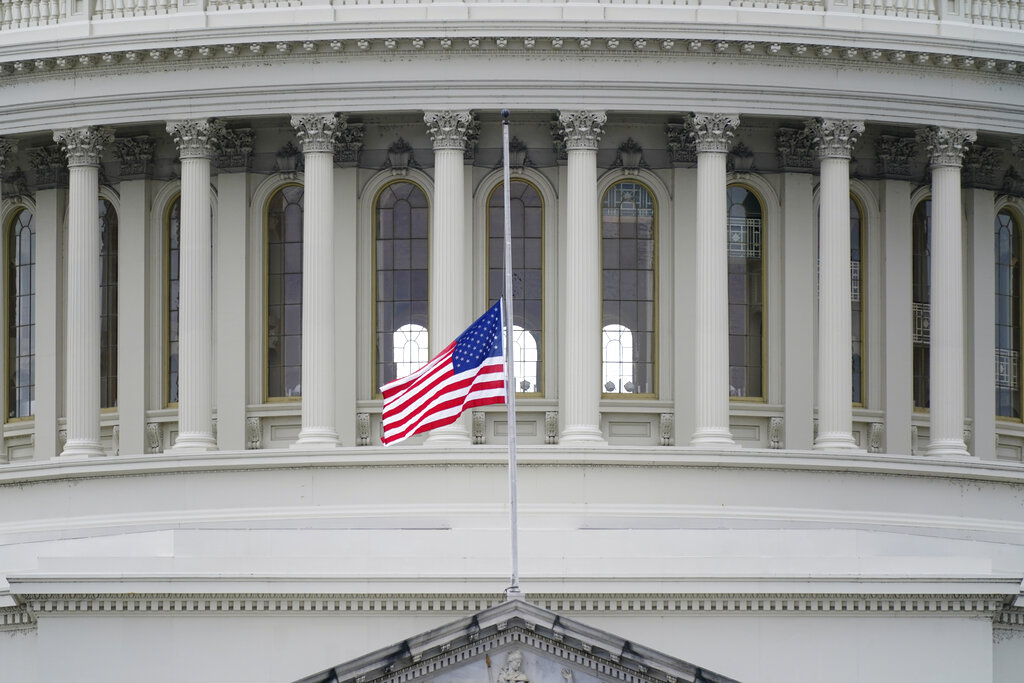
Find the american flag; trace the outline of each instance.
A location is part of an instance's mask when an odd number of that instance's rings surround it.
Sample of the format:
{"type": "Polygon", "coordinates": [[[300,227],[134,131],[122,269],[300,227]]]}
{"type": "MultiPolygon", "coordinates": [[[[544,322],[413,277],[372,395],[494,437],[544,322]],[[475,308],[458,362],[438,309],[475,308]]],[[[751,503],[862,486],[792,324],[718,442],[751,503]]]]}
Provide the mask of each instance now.
{"type": "Polygon", "coordinates": [[[434,358],[416,372],[387,384],[381,388],[383,396],[383,443],[389,446],[410,436],[454,423],[465,409],[484,405],[505,403],[506,396],[502,334],[501,300],[496,304],[434,358]]]}

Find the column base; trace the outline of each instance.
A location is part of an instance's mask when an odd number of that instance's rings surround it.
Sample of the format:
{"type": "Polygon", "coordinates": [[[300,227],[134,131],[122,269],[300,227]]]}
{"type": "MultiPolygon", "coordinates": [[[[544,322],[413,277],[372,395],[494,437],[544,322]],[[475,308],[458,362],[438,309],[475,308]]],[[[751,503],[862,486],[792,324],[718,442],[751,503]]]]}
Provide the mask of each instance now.
{"type": "Polygon", "coordinates": [[[606,446],[607,442],[604,437],[599,427],[590,425],[576,425],[565,428],[561,433],[559,437],[559,445],[579,445],[606,446]]]}
{"type": "Polygon", "coordinates": [[[961,439],[937,439],[931,441],[925,449],[925,454],[930,457],[937,456],[970,457],[970,453],[967,450],[965,442],[961,439]]]}
{"type": "Polygon", "coordinates": [[[173,446],[166,452],[173,453],[206,452],[218,450],[218,446],[216,440],[211,433],[192,433],[188,434],[179,434],[173,446]]]}
{"type": "Polygon", "coordinates": [[[729,430],[722,428],[708,428],[695,431],[691,437],[689,446],[702,447],[720,449],[738,449],[742,447],[734,441],[729,430]]]}
{"type": "Polygon", "coordinates": [[[104,457],[107,455],[98,441],[86,439],[69,439],[59,457],[62,459],[76,459],[96,457],[104,457]]]}
{"type": "Polygon", "coordinates": [[[858,446],[851,433],[843,432],[820,434],[814,443],[813,448],[816,450],[857,450],[858,446]]]}
{"type": "Polygon", "coordinates": [[[467,446],[471,445],[470,431],[462,423],[462,417],[456,423],[432,430],[424,442],[424,446],[467,446]]]}
{"type": "Polygon", "coordinates": [[[302,429],[300,432],[297,441],[290,444],[289,448],[293,449],[314,450],[327,450],[339,448],[339,438],[336,431],[327,427],[312,427],[314,428],[302,429]]]}

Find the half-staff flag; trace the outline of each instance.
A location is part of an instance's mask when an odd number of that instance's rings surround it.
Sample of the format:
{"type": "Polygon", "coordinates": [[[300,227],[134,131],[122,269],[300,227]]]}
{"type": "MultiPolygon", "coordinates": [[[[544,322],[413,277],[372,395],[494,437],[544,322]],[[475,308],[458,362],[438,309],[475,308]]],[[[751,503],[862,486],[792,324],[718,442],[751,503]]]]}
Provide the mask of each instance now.
{"type": "Polygon", "coordinates": [[[384,398],[382,419],[383,433],[382,440],[385,445],[397,443],[413,435],[454,423],[465,409],[484,405],[505,403],[506,398],[501,301],[496,304],[429,362],[414,373],[386,384],[381,389],[384,398]]]}

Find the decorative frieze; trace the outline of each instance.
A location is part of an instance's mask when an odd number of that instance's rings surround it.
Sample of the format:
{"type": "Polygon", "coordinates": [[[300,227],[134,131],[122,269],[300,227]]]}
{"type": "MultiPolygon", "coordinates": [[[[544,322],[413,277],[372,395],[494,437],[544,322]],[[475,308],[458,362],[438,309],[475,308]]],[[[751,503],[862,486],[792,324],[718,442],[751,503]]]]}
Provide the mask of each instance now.
{"type": "Polygon", "coordinates": [[[470,162],[475,160],[479,140],[480,122],[476,115],[471,113],[472,117],[466,131],[466,139],[464,153],[464,160],[470,162]]]}
{"type": "Polygon", "coordinates": [[[35,175],[37,189],[45,189],[68,185],[68,167],[63,154],[57,145],[52,145],[29,150],[29,162],[35,175]]]}
{"type": "Polygon", "coordinates": [[[119,138],[114,140],[113,150],[119,163],[119,176],[123,179],[132,179],[147,178],[151,175],[153,155],[155,148],[155,140],[148,136],[138,136],[127,138],[119,138]]]}
{"type": "Polygon", "coordinates": [[[362,124],[349,123],[340,130],[337,137],[334,155],[334,163],[339,166],[346,167],[357,166],[363,146],[364,128],[362,124]]]}
{"type": "Polygon", "coordinates": [[[252,157],[255,141],[255,131],[249,128],[240,128],[236,129],[226,129],[223,133],[219,142],[219,147],[215,162],[218,168],[227,172],[245,172],[251,169],[252,157]]]}
{"type": "Polygon", "coordinates": [[[787,172],[813,172],[816,158],[815,143],[812,133],[806,128],[800,129],[781,127],[776,131],[776,141],[778,162],[780,170],[787,172]]]}
{"type": "Polygon", "coordinates": [[[555,155],[556,161],[564,164],[567,160],[567,151],[564,131],[559,120],[555,119],[549,123],[549,128],[552,138],[552,147],[555,155]]]}
{"type": "Polygon", "coordinates": [[[881,135],[876,141],[876,151],[877,173],[880,177],[888,179],[907,179],[911,176],[912,164],[918,153],[918,147],[916,138],[881,135]]]}
{"type": "Polygon", "coordinates": [[[929,156],[931,167],[961,167],[966,150],[977,138],[976,132],[971,130],[959,129],[944,127],[929,127],[929,128],[917,130],[917,136],[929,156]]]}
{"type": "Polygon", "coordinates": [[[706,152],[712,152],[727,153],[730,149],[733,137],[740,121],[740,116],[731,114],[709,113],[694,113],[690,119],[691,135],[694,139],[697,153],[706,152]]]}
{"type": "Polygon", "coordinates": [[[564,137],[566,150],[581,149],[597,151],[603,127],[607,120],[606,113],[598,111],[571,111],[559,113],[558,121],[564,137]]]}
{"type": "Polygon", "coordinates": [[[178,148],[180,158],[212,158],[218,149],[225,129],[223,123],[215,119],[188,119],[167,122],[166,129],[173,139],[178,148]]]}
{"type": "Polygon", "coordinates": [[[3,171],[8,163],[13,160],[18,148],[17,141],[9,138],[0,138],[0,172],[3,171]]]}
{"type": "Polygon", "coordinates": [[[691,135],[691,128],[689,123],[668,123],[666,127],[667,146],[670,158],[673,164],[695,164],[697,160],[696,153],[696,148],[691,135]]]}
{"type": "Polygon", "coordinates": [[[817,148],[819,158],[834,158],[849,159],[853,148],[858,138],[865,131],[865,124],[861,121],[817,118],[807,122],[807,130],[817,148]]]}
{"type": "Polygon", "coordinates": [[[465,152],[467,148],[467,142],[471,134],[474,118],[470,111],[449,111],[429,111],[424,113],[424,119],[435,150],[454,149],[465,152]]]}
{"type": "Polygon", "coordinates": [[[1014,167],[1010,166],[1004,175],[1001,189],[1004,193],[1015,196],[1024,196],[1024,180],[1014,167]]]}
{"type": "Polygon", "coordinates": [[[973,145],[964,153],[961,174],[962,185],[966,187],[977,187],[990,188],[998,185],[997,174],[1002,158],[1002,150],[998,148],[977,145],[973,145]]]}
{"type": "Polygon", "coordinates": [[[297,138],[304,153],[318,152],[334,154],[335,140],[339,130],[345,127],[346,118],[337,114],[302,114],[291,116],[291,125],[296,131],[297,138]]]}

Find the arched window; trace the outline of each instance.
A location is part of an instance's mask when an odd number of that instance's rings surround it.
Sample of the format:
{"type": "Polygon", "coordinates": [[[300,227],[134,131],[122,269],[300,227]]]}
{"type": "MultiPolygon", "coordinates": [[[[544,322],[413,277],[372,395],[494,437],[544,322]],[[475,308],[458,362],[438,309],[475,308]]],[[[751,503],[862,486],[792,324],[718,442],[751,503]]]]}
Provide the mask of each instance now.
{"type": "Polygon", "coordinates": [[[931,199],[926,199],[918,204],[914,211],[912,225],[912,340],[913,406],[918,409],[925,409],[929,408],[930,338],[930,255],[931,199]]]}
{"type": "Polygon", "coordinates": [[[1021,245],[1020,224],[1008,210],[1000,210],[995,219],[995,360],[996,416],[1020,419],[1022,415],[1020,359],[1022,327],[1021,322],[1021,245]]]}
{"type": "Polygon", "coordinates": [[[635,180],[625,180],[612,185],[605,193],[602,203],[602,316],[603,376],[620,378],[610,390],[609,380],[603,381],[605,394],[654,394],[655,301],[656,214],[654,196],[648,188],[635,180]],[[624,343],[627,332],[630,340],[628,349],[624,343]],[[609,333],[617,341],[609,341],[609,333]]]}
{"type": "Polygon", "coordinates": [[[852,402],[857,405],[864,405],[865,380],[866,376],[864,370],[864,305],[865,295],[862,257],[864,246],[864,234],[861,211],[857,201],[850,197],[850,236],[851,254],[850,258],[851,276],[851,331],[852,353],[852,402]]]}
{"type": "Polygon", "coordinates": [[[35,400],[35,370],[34,366],[35,336],[35,238],[34,215],[24,208],[15,215],[9,226],[8,239],[8,285],[7,292],[8,314],[8,419],[34,416],[35,400]]]}
{"type": "Polygon", "coordinates": [[[266,217],[266,272],[267,276],[266,303],[266,395],[268,399],[301,397],[302,352],[303,226],[304,187],[289,184],[274,193],[268,203],[266,217]]]}
{"type": "Polygon", "coordinates": [[[411,323],[402,326],[394,332],[394,360],[396,368],[396,377],[401,377],[411,374],[424,365],[429,359],[428,339],[426,328],[417,324],[411,323]]]}
{"type": "Polygon", "coordinates": [[[764,362],[764,271],[762,245],[763,211],[759,198],[744,186],[729,186],[727,192],[729,334],[729,392],[731,397],[764,398],[763,374],[764,362]]]}
{"type": "Polygon", "coordinates": [[[99,208],[101,278],[101,351],[100,376],[101,408],[117,407],[118,324],[118,218],[112,202],[100,197],[99,208]]]}
{"type": "Polygon", "coordinates": [[[167,344],[167,385],[166,400],[168,405],[178,404],[178,380],[179,376],[178,359],[179,337],[179,296],[180,274],[180,227],[181,198],[179,194],[170,204],[167,215],[167,296],[166,300],[167,344]]]}
{"type": "MultiPolygon", "coordinates": [[[[385,186],[374,202],[375,318],[376,387],[380,387],[402,375],[400,371],[417,369],[403,360],[401,367],[395,350],[399,345],[398,332],[404,328],[410,332],[403,332],[411,346],[414,335],[417,348],[427,349],[428,321],[428,243],[429,209],[426,195],[418,185],[408,181],[398,181],[385,186]]],[[[401,349],[407,348],[404,338],[401,349]]]]}
{"type": "MultiPolygon", "coordinates": [[[[543,327],[543,203],[540,194],[534,186],[522,180],[512,180],[510,185],[513,299],[513,348],[517,389],[521,393],[542,393],[539,350],[543,327]]],[[[503,185],[498,185],[492,190],[488,204],[488,295],[490,306],[504,295],[504,200],[503,185]]]]}

